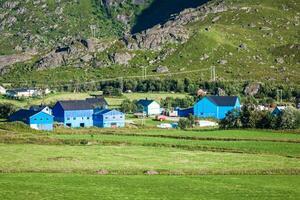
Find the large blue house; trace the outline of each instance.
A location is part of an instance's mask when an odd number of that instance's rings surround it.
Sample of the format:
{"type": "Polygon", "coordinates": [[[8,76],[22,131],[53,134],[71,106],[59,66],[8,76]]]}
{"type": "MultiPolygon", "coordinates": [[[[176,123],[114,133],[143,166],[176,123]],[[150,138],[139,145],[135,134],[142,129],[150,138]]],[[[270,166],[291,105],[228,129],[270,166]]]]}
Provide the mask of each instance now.
{"type": "Polygon", "coordinates": [[[62,123],[63,123],[64,126],[74,128],[85,127],[89,127],[93,126],[93,117],[94,109],[92,105],[88,103],[84,100],[72,100],[68,101],[60,101],[56,103],[52,111],[54,116],[55,121],[62,123]]]}
{"type": "Polygon", "coordinates": [[[226,114],[234,109],[240,109],[240,106],[241,107],[239,98],[235,96],[206,96],[195,104],[193,108],[193,112],[195,116],[203,118],[212,118],[221,119],[225,118],[226,114]]]}
{"type": "Polygon", "coordinates": [[[74,128],[85,127],[89,127],[93,126],[93,115],[95,111],[105,109],[109,106],[108,105],[104,98],[87,98],[89,99],[82,100],[78,100],[58,101],[54,106],[52,111],[54,116],[55,121],[62,123],[64,126],[74,128]]]}
{"type": "Polygon", "coordinates": [[[93,116],[93,118],[94,126],[102,128],[118,128],[125,127],[125,114],[116,110],[110,110],[107,109],[96,112],[93,116]]]}
{"type": "Polygon", "coordinates": [[[10,116],[9,119],[11,121],[19,121],[23,122],[27,124],[33,129],[40,130],[51,131],[53,130],[53,126],[54,118],[53,116],[47,113],[42,111],[38,111],[21,109],[10,116]]]}

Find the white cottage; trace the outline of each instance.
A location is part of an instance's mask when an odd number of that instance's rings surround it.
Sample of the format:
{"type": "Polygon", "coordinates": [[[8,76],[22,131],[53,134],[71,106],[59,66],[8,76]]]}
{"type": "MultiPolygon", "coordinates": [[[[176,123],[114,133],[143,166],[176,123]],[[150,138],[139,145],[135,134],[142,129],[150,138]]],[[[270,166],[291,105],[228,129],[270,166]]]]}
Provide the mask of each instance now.
{"type": "Polygon", "coordinates": [[[4,87],[0,86],[0,94],[6,94],[6,89],[4,87]]]}
{"type": "Polygon", "coordinates": [[[161,114],[161,111],[160,104],[153,100],[143,99],[145,100],[139,100],[137,103],[137,104],[142,106],[143,107],[143,111],[146,115],[150,116],[151,115],[157,115],[161,114]]]}

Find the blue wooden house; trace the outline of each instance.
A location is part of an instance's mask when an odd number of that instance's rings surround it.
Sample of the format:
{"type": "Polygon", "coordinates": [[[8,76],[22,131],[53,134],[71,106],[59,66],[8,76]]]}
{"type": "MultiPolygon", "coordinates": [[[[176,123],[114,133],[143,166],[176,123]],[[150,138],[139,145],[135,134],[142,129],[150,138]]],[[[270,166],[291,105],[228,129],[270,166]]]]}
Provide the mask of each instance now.
{"type": "Polygon", "coordinates": [[[272,115],[278,116],[279,115],[288,107],[284,106],[276,106],[276,108],[272,111],[272,115]]]}
{"type": "Polygon", "coordinates": [[[137,105],[138,105],[142,106],[143,110],[142,109],[143,113],[144,113],[149,116],[152,115],[157,115],[161,114],[161,111],[160,104],[153,100],[144,99],[137,101],[137,105]]]}
{"type": "Polygon", "coordinates": [[[234,109],[240,109],[240,106],[241,107],[239,98],[235,96],[206,96],[195,104],[193,108],[194,115],[197,117],[206,118],[212,118],[221,119],[225,118],[226,114],[234,109]]]}
{"type": "Polygon", "coordinates": [[[90,104],[88,103],[84,100],[70,100],[68,101],[60,101],[56,103],[52,111],[54,116],[55,121],[62,123],[64,126],[74,128],[85,127],[89,127],[93,126],[93,119],[94,107],[90,104]]]}
{"type": "Polygon", "coordinates": [[[40,130],[51,131],[53,130],[53,126],[54,118],[53,116],[47,113],[42,111],[38,111],[21,109],[10,116],[9,119],[11,121],[19,121],[23,122],[27,124],[33,129],[40,130]]]}
{"type": "Polygon", "coordinates": [[[104,98],[96,97],[98,98],[90,98],[83,100],[76,100],[60,101],[56,103],[52,111],[54,116],[55,121],[62,123],[64,126],[74,128],[85,127],[89,127],[93,126],[93,114],[97,111],[105,109],[109,106],[104,98]]]}
{"type": "Polygon", "coordinates": [[[179,117],[188,117],[190,115],[194,115],[194,108],[192,107],[190,108],[185,109],[177,108],[176,109],[176,110],[178,114],[179,117]]]}
{"type": "Polygon", "coordinates": [[[115,110],[112,110],[106,109],[96,112],[93,116],[93,120],[94,126],[102,128],[118,128],[125,127],[125,114],[119,111],[115,110]]]}

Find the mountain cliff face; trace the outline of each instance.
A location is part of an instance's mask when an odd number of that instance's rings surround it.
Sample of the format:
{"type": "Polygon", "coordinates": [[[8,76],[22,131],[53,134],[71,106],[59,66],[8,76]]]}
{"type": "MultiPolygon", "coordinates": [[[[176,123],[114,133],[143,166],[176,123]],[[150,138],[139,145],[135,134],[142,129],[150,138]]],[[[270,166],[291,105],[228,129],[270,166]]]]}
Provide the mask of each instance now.
{"type": "MultiPolygon", "coordinates": [[[[299,33],[300,3],[296,0],[255,0],[251,1],[241,0],[215,0],[209,1],[197,0],[193,1],[177,0],[172,4],[165,0],[40,0],[12,1],[0,0],[0,71],[1,75],[0,82],[13,82],[22,79],[43,83],[43,81],[54,81],[63,77],[67,79],[92,80],[106,77],[116,77],[121,71],[124,76],[135,75],[140,72],[140,66],[147,66],[150,74],[155,74],[157,68],[169,69],[163,72],[183,72],[193,70],[209,69],[212,65],[216,67],[219,80],[237,80],[280,81],[298,83],[300,74],[300,42],[299,33]],[[53,72],[61,74],[54,77],[53,72]]],[[[209,71],[198,74],[184,74],[183,77],[199,78],[203,80],[209,79],[209,71]]]]}

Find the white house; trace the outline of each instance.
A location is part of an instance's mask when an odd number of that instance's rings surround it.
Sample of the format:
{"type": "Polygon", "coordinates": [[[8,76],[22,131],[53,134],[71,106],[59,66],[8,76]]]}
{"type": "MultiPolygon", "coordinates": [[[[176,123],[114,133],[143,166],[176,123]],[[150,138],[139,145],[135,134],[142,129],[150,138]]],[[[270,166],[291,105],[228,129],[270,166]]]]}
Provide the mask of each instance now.
{"type": "Polygon", "coordinates": [[[4,87],[0,86],[0,94],[6,94],[6,89],[4,87]]]}
{"type": "Polygon", "coordinates": [[[27,89],[19,88],[21,89],[7,90],[6,95],[9,97],[15,98],[28,97],[38,96],[39,93],[38,92],[36,89],[27,89]]]}
{"type": "Polygon", "coordinates": [[[148,115],[157,115],[161,114],[161,111],[160,104],[153,100],[143,99],[145,100],[139,100],[137,103],[137,104],[142,106],[143,107],[143,111],[146,115],[150,116],[148,115]]]}

